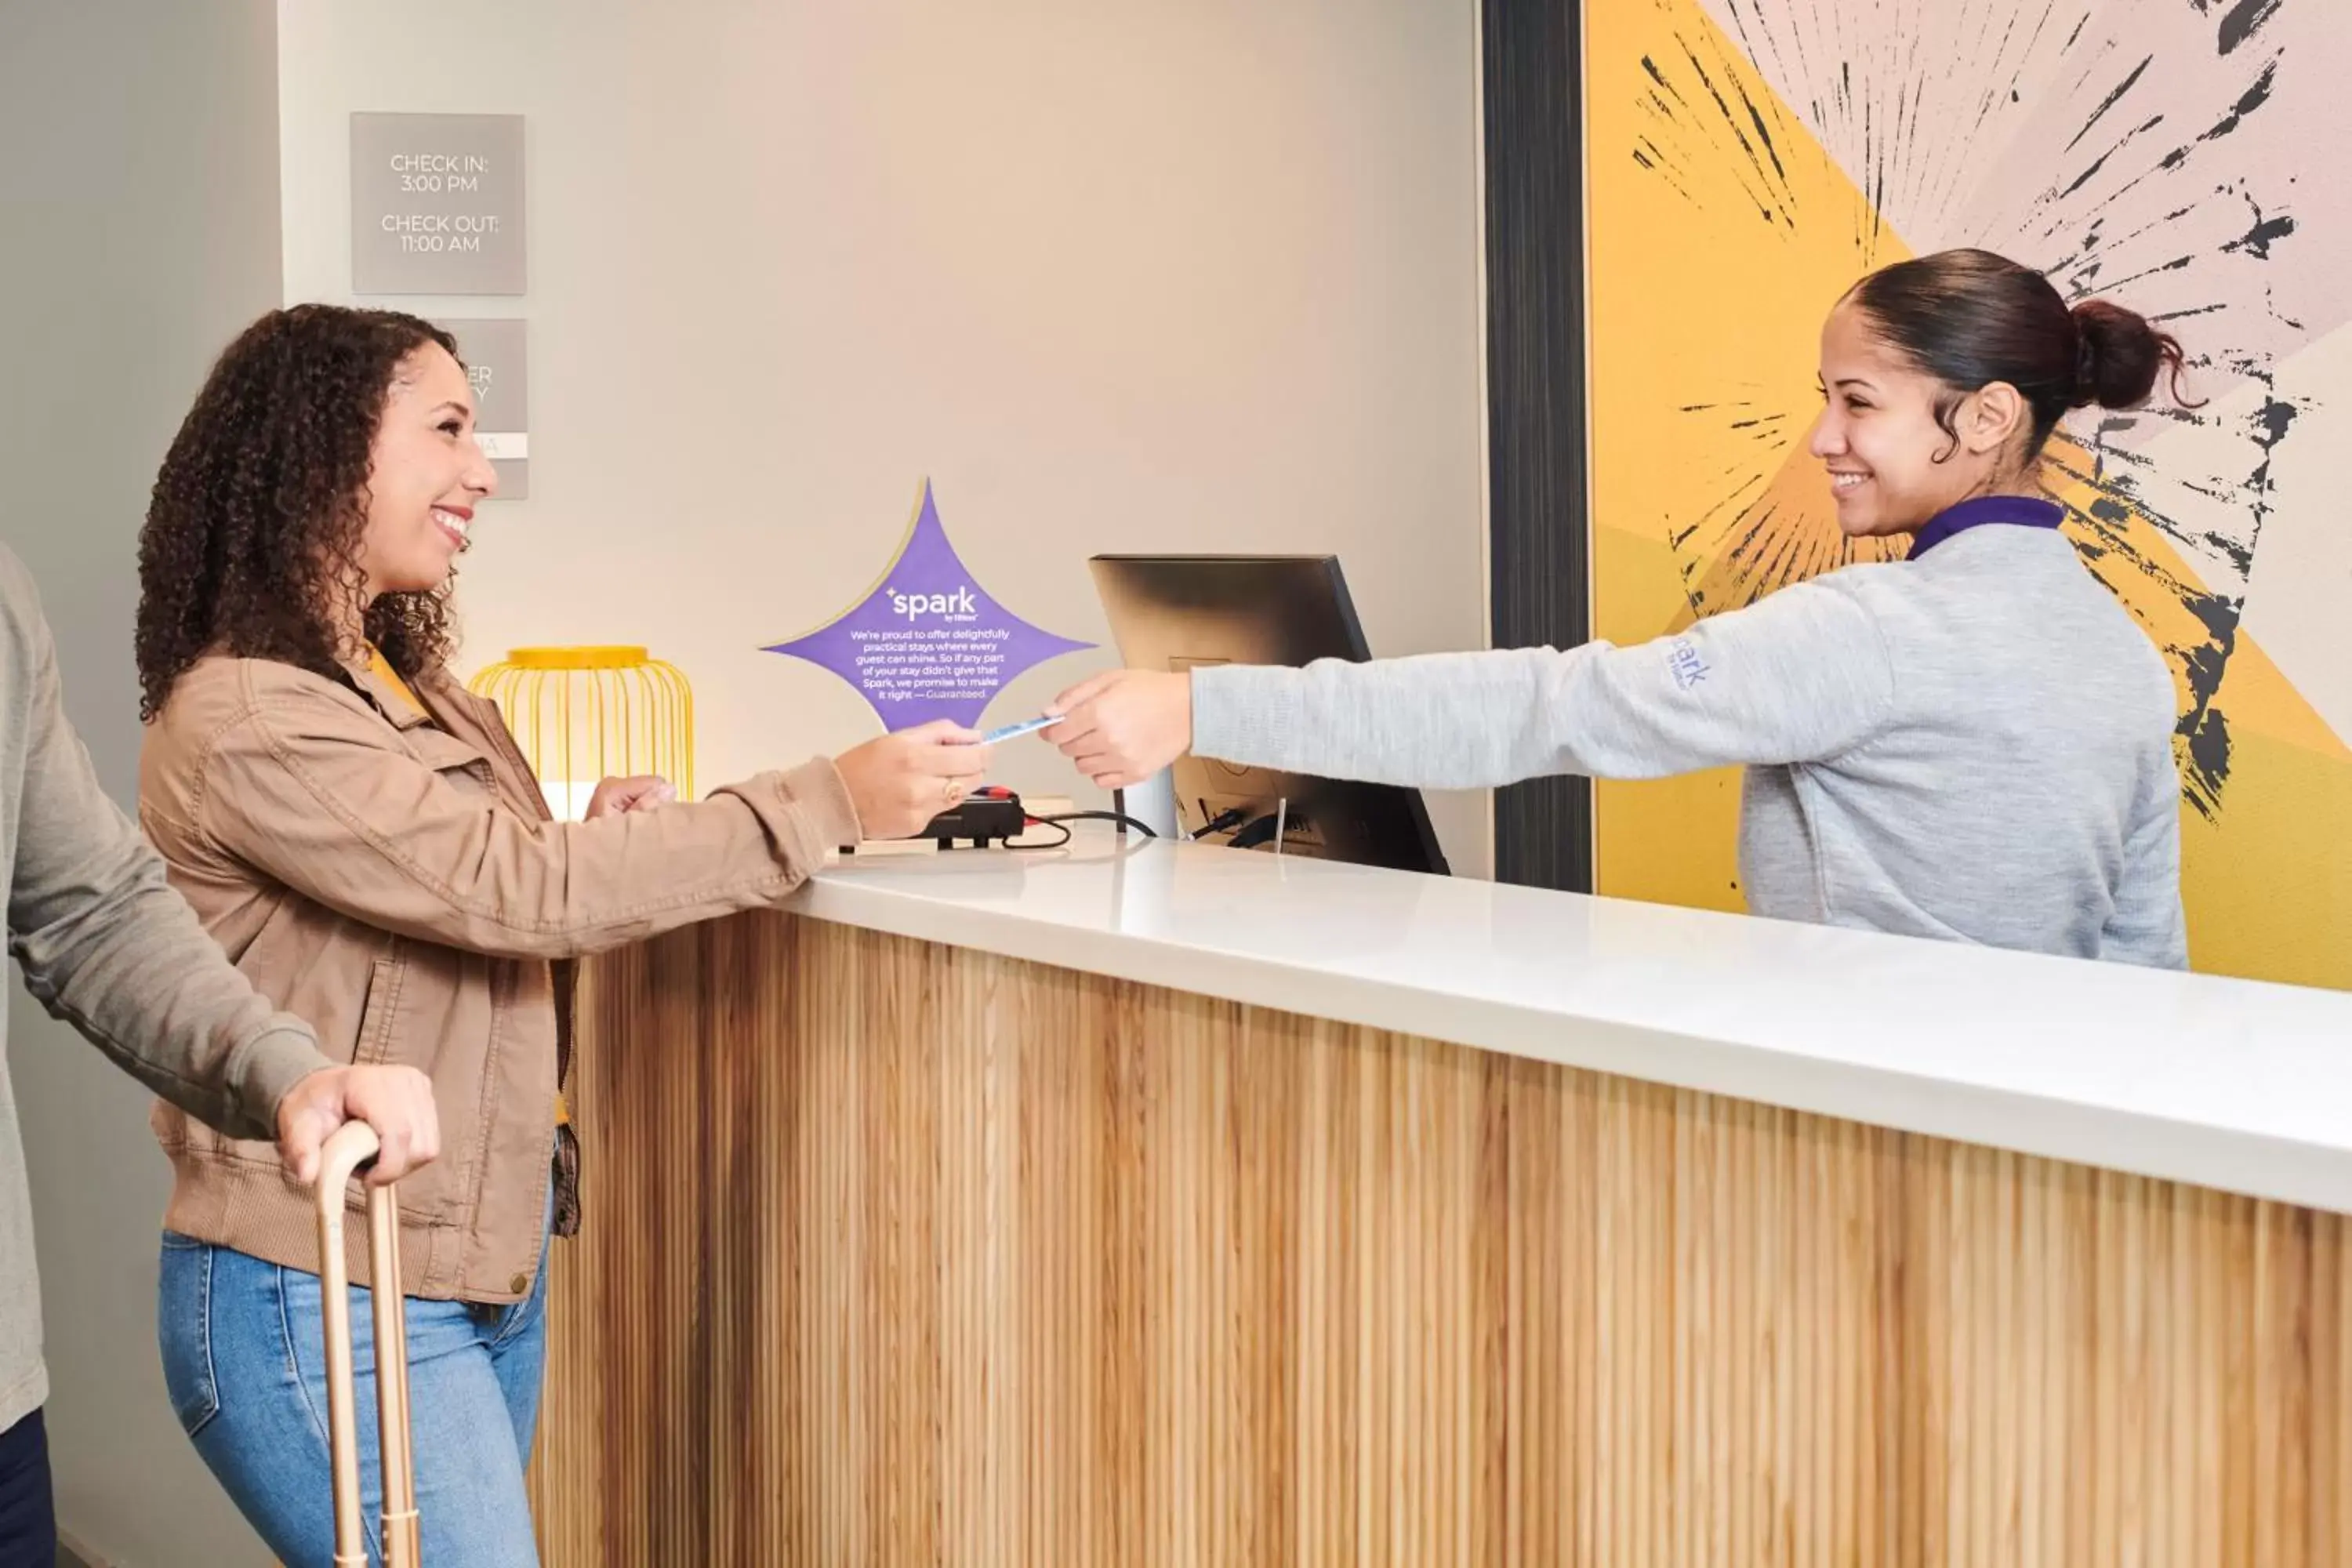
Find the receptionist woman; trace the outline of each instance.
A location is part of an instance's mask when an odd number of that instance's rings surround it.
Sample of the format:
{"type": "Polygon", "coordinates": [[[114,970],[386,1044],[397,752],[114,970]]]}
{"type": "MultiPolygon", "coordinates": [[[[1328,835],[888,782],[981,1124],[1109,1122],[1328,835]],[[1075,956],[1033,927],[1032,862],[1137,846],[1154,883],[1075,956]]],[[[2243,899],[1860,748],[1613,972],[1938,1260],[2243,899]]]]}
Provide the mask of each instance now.
{"type": "Polygon", "coordinates": [[[2116,600],[2082,564],[2035,479],[2042,448],[2070,408],[2137,406],[2168,371],[2178,395],[2180,347],[2138,315],[2103,300],[2069,307],[2042,274],[1984,252],[1962,249],[1906,261],[1866,276],[1832,310],[1821,335],[1822,415],[1811,435],[1847,535],[1910,538],[1907,560],[1842,569],[1643,646],[1495,650],[1374,662],[1104,674],[1063,694],[1050,737],[1097,784],[1127,786],[1189,751],[1239,764],[1431,787],[1487,787],[1553,772],[1631,780],[1746,763],[1739,853],[1750,910],[1760,915],[2164,967],[2184,967],[2173,684],[2162,658],[2116,600]]]}
{"type": "MultiPolygon", "coordinates": [[[[408,315],[308,305],[268,315],[227,348],[162,464],[142,541],[137,658],[148,725],[141,773],[141,819],[180,889],[258,991],[314,1021],[329,1053],[423,1068],[441,1111],[446,1156],[399,1192],[423,1559],[441,1568],[521,1568],[537,1561],[524,1483],[544,1365],[547,1236],[572,1226],[574,1152],[558,1093],[569,1046],[564,961],[707,917],[780,901],[836,846],[911,832],[969,789],[988,758],[969,731],[929,725],[676,804],[658,780],[607,780],[580,823],[554,823],[498,710],[452,679],[449,584],[496,479],[474,437],[471,389],[447,334],[408,315]]],[[[279,1181],[268,1154],[160,1108],[154,1120],[175,1172],[162,1258],[159,1329],[167,1388],[199,1453],[282,1563],[324,1564],[332,1552],[316,1249],[308,1195],[279,1181]]],[[[372,1409],[370,1313],[353,1309],[362,1405],[372,1409]]],[[[376,1424],[362,1409],[360,1441],[372,1451],[376,1424]]]]}

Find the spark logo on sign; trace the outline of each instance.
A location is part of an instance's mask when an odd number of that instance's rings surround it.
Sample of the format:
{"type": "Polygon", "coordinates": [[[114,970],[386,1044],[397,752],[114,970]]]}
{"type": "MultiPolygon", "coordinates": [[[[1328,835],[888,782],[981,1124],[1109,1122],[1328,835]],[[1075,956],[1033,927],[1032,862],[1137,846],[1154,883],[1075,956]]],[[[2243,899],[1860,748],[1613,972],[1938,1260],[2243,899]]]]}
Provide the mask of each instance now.
{"type": "Polygon", "coordinates": [[[1052,635],[1012,614],[981,588],[948,542],[928,480],[898,552],[867,596],[816,630],[763,649],[815,663],[851,683],[893,731],[942,718],[973,728],[990,701],[1011,679],[1045,660],[1094,646],[1052,635]]]}
{"type": "Polygon", "coordinates": [[[928,616],[940,616],[950,620],[970,621],[977,619],[976,603],[971,588],[967,586],[953,593],[909,594],[893,589],[888,593],[892,610],[912,622],[928,616]]]}

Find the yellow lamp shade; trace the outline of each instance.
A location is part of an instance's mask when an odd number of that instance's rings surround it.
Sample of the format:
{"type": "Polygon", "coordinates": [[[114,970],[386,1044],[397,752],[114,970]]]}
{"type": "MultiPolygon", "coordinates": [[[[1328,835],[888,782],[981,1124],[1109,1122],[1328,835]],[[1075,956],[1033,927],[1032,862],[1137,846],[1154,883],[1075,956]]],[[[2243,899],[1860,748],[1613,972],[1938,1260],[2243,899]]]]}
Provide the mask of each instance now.
{"type": "Polygon", "coordinates": [[[478,672],[468,683],[469,689],[498,703],[523,754],[538,775],[552,814],[561,820],[580,820],[598,783],[605,777],[652,774],[669,780],[681,800],[693,798],[692,698],[689,686],[680,669],[634,645],[520,647],[478,672]]]}

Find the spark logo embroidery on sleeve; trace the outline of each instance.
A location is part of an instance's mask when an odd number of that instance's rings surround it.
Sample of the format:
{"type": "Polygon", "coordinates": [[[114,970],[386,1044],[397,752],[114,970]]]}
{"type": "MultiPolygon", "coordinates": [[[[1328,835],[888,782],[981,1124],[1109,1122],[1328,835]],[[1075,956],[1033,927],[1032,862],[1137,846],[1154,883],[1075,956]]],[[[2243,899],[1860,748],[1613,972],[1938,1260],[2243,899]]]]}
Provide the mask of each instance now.
{"type": "Polygon", "coordinates": [[[1693,642],[1687,637],[1676,637],[1667,642],[1666,659],[1669,671],[1678,689],[1687,693],[1707,679],[1710,668],[1693,642]]]}

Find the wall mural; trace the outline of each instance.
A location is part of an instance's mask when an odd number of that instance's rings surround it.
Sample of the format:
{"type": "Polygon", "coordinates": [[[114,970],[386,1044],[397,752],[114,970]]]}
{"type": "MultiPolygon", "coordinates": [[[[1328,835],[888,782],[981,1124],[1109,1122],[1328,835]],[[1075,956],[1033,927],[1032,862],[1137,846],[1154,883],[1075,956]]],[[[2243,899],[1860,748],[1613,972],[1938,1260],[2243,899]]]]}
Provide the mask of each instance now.
{"type": "MultiPolygon", "coordinates": [[[[2201,408],[2077,416],[2053,445],[2045,476],[2081,554],[2168,655],[2179,695],[2186,889],[2198,968],[2352,987],[2352,521],[2326,456],[2352,453],[2352,183],[2330,164],[2344,148],[2336,98],[2352,78],[2352,37],[2336,0],[1612,0],[1587,8],[1588,148],[1596,634],[1622,643],[1654,637],[1816,573],[1886,552],[1842,538],[1820,465],[1806,453],[1821,317],[1862,272],[1913,254],[1976,244],[2045,269],[2070,298],[2103,293],[2160,321],[2183,341],[2201,408]]],[[[1735,909],[1736,780],[1705,777],[1599,789],[1600,886],[1610,893],[1735,909]]]]}

